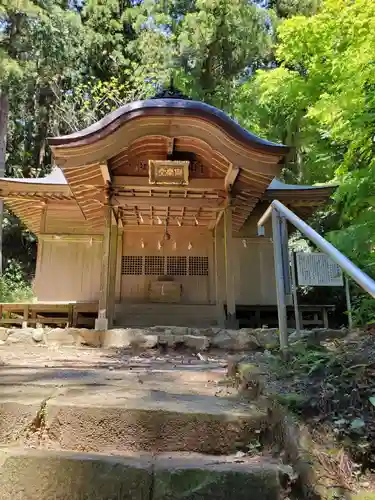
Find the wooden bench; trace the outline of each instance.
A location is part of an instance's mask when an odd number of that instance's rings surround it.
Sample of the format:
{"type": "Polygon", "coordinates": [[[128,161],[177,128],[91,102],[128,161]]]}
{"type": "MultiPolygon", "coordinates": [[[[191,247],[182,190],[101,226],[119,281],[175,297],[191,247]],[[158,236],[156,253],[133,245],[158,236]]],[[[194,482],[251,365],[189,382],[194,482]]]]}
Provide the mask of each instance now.
{"type": "Polygon", "coordinates": [[[25,302],[23,303],[0,303],[0,325],[19,325],[23,327],[41,325],[45,325],[83,327],[93,327],[98,311],[98,302],[25,302]]]}
{"type": "MultiPolygon", "coordinates": [[[[237,305],[237,319],[245,326],[253,328],[258,328],[264,325],[271,327],[278,327],[277,305],[237,305]]],[[[311,305],[304,304],[299,305],[300,321],[301,328],[312,327],[320,327],[329,328],[329,320],[328,313],[335,310],[335,305],[311,305]]],[[[295,327],[294,306],[287,306],[287,310],[288,326],[295,327]]]]}
{"type": "MultiPolygon", "coordinates": [[[[320,327],[329,328],[329,323],[328,312],[336,310],[334,305],[303,305],[299,305],[300,325],[302,329],[306,327],[312,326],[316,326],[320,327]]],[[[293,316],[294,326],[295,326],[294,314],[293,316]]]]}

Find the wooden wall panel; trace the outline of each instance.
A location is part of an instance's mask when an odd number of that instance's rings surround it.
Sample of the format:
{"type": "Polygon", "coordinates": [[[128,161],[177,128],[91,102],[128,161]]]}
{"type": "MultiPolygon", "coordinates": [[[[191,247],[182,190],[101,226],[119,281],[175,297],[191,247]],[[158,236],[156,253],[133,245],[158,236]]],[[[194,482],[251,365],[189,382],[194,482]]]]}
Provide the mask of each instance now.
{"type": "Polygon", "coordinates": [[[233,245],[236,256],[234,260],[235,274],[236,305],[276,305],[276,292],[274,268],[273,247],[272,242],[268,239],[238,238],[234,238],[233,245]]]}
{"type": "Polygon", "coordinates": [[[36,274],[34,282],[34,291],[39,301],[98,301],[100,284],[100,273],[102,242],[95,240],[80,241],[43,240],[39,242],[36,274]]]}
{"type": "Polygon", "coordinates": [[[262,300],[261,304],[266,305],[277,305],[276,286],[275,269],[274,262],[273,245],[270,240],[264,240],[262,243],[258,244],[260,259],[260,266],[262,279],[261,282],[261,294],[262,300]]]}
{"type": "MultiPolygon", "coordinates": [[[[177,256],[208,257],[208,276],[175,276],[174,281],[183,285],[182,303],[209,303],[214,301],[214,291],[209,274],[214,272],[213,253],[213,234],[207,230],[203,232],[196,228],[190,229],[186,228],[173,228],[169,230],[171,238],[163,243],[163,227],[160,225],[160,230],[146,231],[128,231],[124,227],[123,242],[123,255],[134,256],[177,256]],[[157,249],[159,240],[163,245],[161,250],[157,249]],[[189,242],[192,247],[189,249],[189,242]],[[142,241],[144,246],[142,249],[142,241]]],[[[148,288],[151,281],[156,280],[158,276],[122,274],[121,279],[121,301],[143,302],[148,300],[148,288]]]]}
{"type": "Polygon", "coordinates": [[[95,225],[85,219],[83,214],[75,200],[59,202],[49,202],[47,206],[45,221],[45,227],[44,232],[51,234],[103,234],[104,226],[102,222],[95,225]]]}

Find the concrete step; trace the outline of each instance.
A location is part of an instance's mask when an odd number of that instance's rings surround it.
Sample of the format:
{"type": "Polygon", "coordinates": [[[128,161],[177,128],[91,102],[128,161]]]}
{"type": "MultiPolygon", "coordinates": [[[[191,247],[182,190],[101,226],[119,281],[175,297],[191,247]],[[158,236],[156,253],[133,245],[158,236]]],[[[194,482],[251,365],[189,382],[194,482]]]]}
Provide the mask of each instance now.
{"type": "Polygon", "coordinates": [[[58,451],[12,449],[1,449],[0,454],[0,498],[20,500],[161,500],[210,500],[214,498],[218,500],[276,500],[280,499],[279,467],[276,463],[246,458],[240,462],[234,457],[218,457],[189,454],[156,455],[146,454],[127,456],[105,456],[97,454],[82,454],[58,451]]]}
{"type": "Polygon", "coordinates": [[[115,369],[41,368],[3,367],[0,385],[0,445],[47,446],[51,448],[90,452],[112,453],[181,451],[214,454],[231,454],[251,441],[260,429],[267,425],[267,409],[233,399],[230,390],[219,384],[225,372],[220,366],[203,362],[199,365],[186,364],[187,356],[181,356],[179,361],[163,360],[141,365],[125,363],[117,365],[115,369]]]}

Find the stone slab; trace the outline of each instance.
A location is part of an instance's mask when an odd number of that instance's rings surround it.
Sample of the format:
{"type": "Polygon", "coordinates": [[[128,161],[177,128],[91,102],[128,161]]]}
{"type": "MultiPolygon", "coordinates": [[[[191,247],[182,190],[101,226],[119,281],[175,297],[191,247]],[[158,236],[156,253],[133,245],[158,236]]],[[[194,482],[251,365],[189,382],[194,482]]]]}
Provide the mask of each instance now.
{"type": "Polygon", "coordinates": [[[76,329],[64,328],[53,328],[45,332],[45,340],[48,346],[49,345],[64,346],[75,345],[77,344],[76,335],[76,329]]]}
{"type": "Polygon", "coordinates": [[[13,444],[17,436],[21,443],[29,440],[27,429],[44,403],[43,413],[45,420],[43,426],[44,439],[51,447],[74,450],[111,453],[115,450],[124,451],[193,451],[207,453],[230,453],[236,451],[239,442],[243,444],[263,425],[266,418],[266,411],[244,401],[237,401],[221,394],[222,386],[218,384],[224,374],[223,369],[204,364],[200,367],[186,364],[176,369],[172,363],[166,363],[163,368],[131,367],[127,370],[54,368],[5,367],[1,368],[0,393],[0,438],[3,445],[13,444]]]}
{"type": "Polygon", "coordinates": [[[279,500],[281,491],[279,479],[278,465],[249,459],[240,460],[234,457],[222,456],[204,456],[196,454],[185,455],[181,454],[164,454],[156,457],[154,472],[153,493],[153,500],[226,500],[230,499],[241,500],[279,500]]]}
{"type": "Polygon", "coordinates": [[[240,444],[244,446],[263,425],[267,417],[266,410],[234,398],[227,387],[220,383],[226,373],[224,366],[218,363],[219,359],[201,361],[194,355],[159,356],[147,353],[137,356],[95,349],[85,350],[69,347],[59,348],[39,347],[17,348],[22,357],[8,346],[2,351],[6,354],[7,364],[0,367],[0,443],[4,445],[12,444],[16,441],[27,446],[43,442],[43,446],[81,451],[113,453],[117,450],[121,452],[138,451],[189,451],[218,454],[235,452],[240,444]],[[27,431],[41,409],[43,410],[43,425],[38,425],[38,431],[27,431]],[[94,368],[101,361],[109,365],[94,368]]]}
{"type": "Polygon", "coordinates": [[[154,393],[111,391],[106,386],[105,391],[99,391],[94,396],[83,392],[75,398],[70,391],[66,394],[48,401],[46,415],[46,431],[51,444],[66,449],[111,453],[115,450],[125,452],[152,451],[150,452],[189,451],[216,454],[226,454],[233,453],[237,450],[239,443],[243,446],[251,441],[257,431],[263,426],[266,419],[266,413],[254,406],[242,408],[228,400],[207,396],[199,396],[164,393],[158,390],[154,393]]]}
{"type": "Polygon", "coordinates": [[[100,455],[54,452],[42,450],[8,450],[0,450],[0,499],[30,500],[149,500],[152,480],[152,463],[149,457],[111,457],[100,455]]]}
{"type": "Polygon", "coordinates": [[[102,347],[110,349],[115,348],[128,348],[136,346],[141,347],[145,349],[150,348],[154,348],[158,342],[158,335],[151,335],[147,329],[135,328],[115,328],[107,330],[101,332],[100,338],[102,347]]]}
{"type": "Polygon", "coordinates": [[[149,454],[133,454],[124,456],[67,452],[46,450],[27,450],[16,448],[1,448],[0,453],[0,498],[19,500],[180,500],[226,500],[230,499],[243,500],[279,500],[281,491],[279,480],[279,465],[275,462],[246,457],[241,460],[234,456],[208,456],[179,453],[155,455],[149,454]]]}

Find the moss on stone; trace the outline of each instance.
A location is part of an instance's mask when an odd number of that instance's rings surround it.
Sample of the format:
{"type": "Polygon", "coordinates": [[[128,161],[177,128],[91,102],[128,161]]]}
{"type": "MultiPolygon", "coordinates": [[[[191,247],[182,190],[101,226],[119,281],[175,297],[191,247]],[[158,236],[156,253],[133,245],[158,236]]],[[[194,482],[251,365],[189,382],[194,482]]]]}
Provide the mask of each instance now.
{"type": "Polygon", "coordinates": [[[264,469],[258,468],[253,471],[245,472],[197,469],[190,468],[182,469],[172,469],[155,471],[154,482],[153,500],[210,500],[214,498],[217,500],[227,500],[231,498],[238,500],[275,500],[279,499],[280,490],[277,475],[274,470],[264,469]]]}

